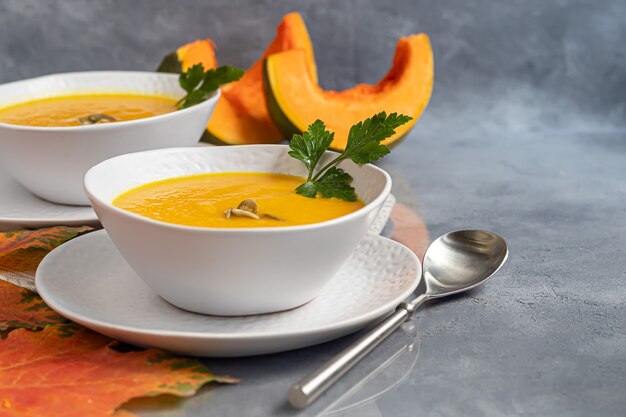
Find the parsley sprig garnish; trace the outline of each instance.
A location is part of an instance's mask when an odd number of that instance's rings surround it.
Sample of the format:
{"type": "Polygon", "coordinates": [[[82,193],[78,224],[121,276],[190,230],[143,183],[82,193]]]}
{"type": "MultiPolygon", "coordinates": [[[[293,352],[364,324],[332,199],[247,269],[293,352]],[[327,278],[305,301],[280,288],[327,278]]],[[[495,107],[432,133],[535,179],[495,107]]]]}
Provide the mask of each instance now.
{"type": "Polygon", "coordinates": [[[243,75],[245,71],[229,66],[221,66],[216,69],[212,69],[205,71],[202,64],[196,64],[179,75],[179,85],[185,90],[187,94],[177,102],[177,107],[181,109],[193,106],[207,100],[220,86],[240,79],[243,75]]]}
{"type": "Polygon", "coordinates": [[[395,129],[411,120],[411,117],[394,113],[388,115],[382,112],[352,126],[349,133],[346,148],[341,154],[316,171],[316,167],[326,151],[330,146],[334,138],[334,133],[327,130],[324,123],[319,119],[312,123],[302,135],[294,135],[290,143],[290,156],[303,162],[308,170],[307,181],[295,189],[297,193],[313,199],[319,195],[324,198],[336,198],[347,201],[357,201],[355,189],[351,186],[352,176],[337,166],[342,160],[351,159],[355,164],[362,165],[376,161],[389,153],[390,149],[381,142],[395,133],[395,129]]]}

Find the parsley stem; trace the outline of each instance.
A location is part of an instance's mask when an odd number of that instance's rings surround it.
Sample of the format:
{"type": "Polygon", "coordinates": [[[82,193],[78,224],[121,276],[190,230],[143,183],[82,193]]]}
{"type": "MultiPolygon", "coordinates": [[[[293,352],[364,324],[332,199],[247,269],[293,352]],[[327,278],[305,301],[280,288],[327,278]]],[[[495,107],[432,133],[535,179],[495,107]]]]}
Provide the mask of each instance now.
{"type": "Polygon", "coordinates": [[[315,176],[311,179],[308,180],[312,181],[317,181],[322,174],[329,168],[339,163],[348,157],[348,156],[345,152],[341,154],[336,158],[331,161],[319,170],[315,176]]]}

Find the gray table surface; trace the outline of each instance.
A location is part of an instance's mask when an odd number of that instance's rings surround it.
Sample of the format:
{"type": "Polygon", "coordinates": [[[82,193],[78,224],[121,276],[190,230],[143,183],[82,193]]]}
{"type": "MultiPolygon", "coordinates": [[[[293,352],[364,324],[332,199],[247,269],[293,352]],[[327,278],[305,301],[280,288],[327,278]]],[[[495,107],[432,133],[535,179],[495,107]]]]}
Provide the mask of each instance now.
{"type": "Polygon", "coordinates": [[[271,38],[282,13],[301,10],[313,38],[322,86],[343,89],[357,82],[373,82],[385,74],[398,36],[424,31],[432,37],[436,64],[436,84],[431,104],[413,132],[381,165],[393,175],[396,196],[421,213],[433,237],[457,228],[484,228],[500,232],[510,243],[511,256],[506,266],[486,286],[450,300],[426,304],[413,323],[394,335],[313,406],[302,413],[287,407],[286,394],[288,387],[354,339],[354,335],[311,348],[262,357],[205,360],[210,369],[242,378],[237,386],[208,387],[190,399],[133,401],[129,408],[144,416],[388,416],[626,416],[626,127],[626,24],[626,3],[621,0],[494,2],[490,0],[354,0],[338,1],[204,0],[166,1],[0,0],[0,83],[52,72],[98,69],[154,69],[162,54],[191,39],[210,36],[217,42],[219,62],[248,67],[271,38]]]}
{"type": "Polygon", "coordinates": [[[378,416],[623,416],[626,412],[626,275],[624,252],[626,245],[626,134],[554,134],[423,138],[415,134],[382,164],[397,180],[396,190],[401,201],[410,202],[420,211],[434,237],[454,228],[483,228],[497,231],[509,241],[511,256],[506,266],[483,287],[445,301],[428,303],[409,326],[387,341],[325,396],[303,413],[292,410],[285,401],[288,387],[354,339],[349,337],[315,347],[263,357],[205,360],[210,369],[242,377],[240,385],[206,390],[193,398],[156,410],[150,408],[159,402],[133,404],[133,409],[143,411],[150,416],[320,416],[325,415],[371,417],[378,416]]]}

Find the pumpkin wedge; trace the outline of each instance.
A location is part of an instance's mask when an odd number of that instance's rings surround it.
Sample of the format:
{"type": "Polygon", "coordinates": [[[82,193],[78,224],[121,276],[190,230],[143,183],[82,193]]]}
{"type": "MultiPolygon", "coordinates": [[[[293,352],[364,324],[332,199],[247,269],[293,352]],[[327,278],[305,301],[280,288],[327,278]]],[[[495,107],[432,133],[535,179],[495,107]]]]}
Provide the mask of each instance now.
{"type": "Polygon", "coordinates": [[[205,70],[210,69],[217,68],[217,61],[215,55],[215,45],[209,38],[204,40],[199,40],[183,45],[163,59],[157,70],[159,72],[163,72],[180,73],[187,70],[190,67],[199,63],[203,64],[205,70]]]}
{"type": "Polygon", "coordinates": [[[302,51],[306,76],[317,83],[317,75],[312,44],[305,24],[299,13],[291,13],[284,16],[277,29],[275,38],[268,46],[263,55],[244,75],[239,81],[230,84],[222,89],[222,94],[207,127],[203,140],[218,144],[278,143],[286,138],[273,123],[266,105],[267,101],[263,86],[263,61],[269,55],[289,50],[297,49],[302,51]]]}
{"type": "Polygon", "coordinates": [[[264,70],[264,78],[269,111],[275,123],[287,137],[302,133],[313,122],[317,119],[324,121],[328,130],[335,132],[335,138],[330,148],[340,151],[345,148],[350,127],[354,124],[382,111],[402,113],[413,118],[410,122],[396,129],[396,134],[384,141],[389,146],[395,144],[410,130],[425,108],[430,98],[433,85],[433,56],[429,38],[424,34],[417,34],[400,39],[397,45],[392,67],[383,79],[375,85],[361,84],[344,91],[324,91],[308,73],[308,58],[305,53],[299,50],[288,51],[268,56],[265,61],[264,70]]]}

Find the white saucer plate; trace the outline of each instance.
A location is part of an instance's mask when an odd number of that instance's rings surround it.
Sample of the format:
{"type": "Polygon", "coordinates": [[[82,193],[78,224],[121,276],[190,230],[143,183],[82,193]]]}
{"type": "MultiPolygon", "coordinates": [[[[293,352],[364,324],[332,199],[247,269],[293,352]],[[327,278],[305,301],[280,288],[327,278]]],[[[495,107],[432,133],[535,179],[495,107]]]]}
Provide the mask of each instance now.
{"type": "Polygon", "coordinates": [[[421,266],[417,257],[403,245],[378,235],[368,234],[348,261],[317,298],[303,306],[292,310],[271,314],[236,317],[220,317],[197,314],[178,309],[153,293],[122,258],[106,232],[102,230],[79,237],[52,251],[41,263],[36,274],[36,288],[46,303],[60,314],[80,324],[116,339],[140,346],[161,348],[176,353],[201,356],[230,357],[273,353],[318,344],[353,332],[390,312],[413,292],[418,285],[421,274],[421,266]]]}
{"type": "Polygon", "coordinates": [[[82,226],[86,225],[99,226],[99,221],[93,209],[89,206],[75,206],[55,204],[39,198],[33,195],[13,179],[7,172],[0,168],[0,231],[5,231],[26,228],[38,228],[61,225],[68,226],[82,226]]]}

